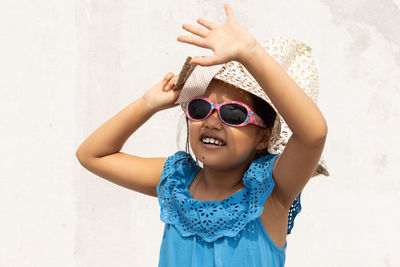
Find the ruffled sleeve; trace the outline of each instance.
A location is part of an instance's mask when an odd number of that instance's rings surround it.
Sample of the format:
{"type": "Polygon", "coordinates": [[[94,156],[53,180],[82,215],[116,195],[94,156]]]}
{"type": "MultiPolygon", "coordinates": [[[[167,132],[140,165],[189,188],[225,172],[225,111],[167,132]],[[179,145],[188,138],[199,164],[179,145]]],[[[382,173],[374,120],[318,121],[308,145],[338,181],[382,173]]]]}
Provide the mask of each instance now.
{"type": "Polygon", "coordinates": [[[167,196],[169,197],[173,193],[177,192],[181,192],[185,190],[185,184],[191,176],[197,172],[200,168],[192,158],[190,155],[183,151],[178,151],[173,155],[168,157],[164,165],[159,185],[157,187],[157,191],[159,199],[160,204],[162,208],[165,206],[163,200],[168,200],[167,196]]]}
{"type": "MultiPolygon", "coordinates": [[[[266,198],[271,194],[274,185],[274,181],[272,177],[272,170],[275,159],[281,154],[272,154],[261,157],[253,161],[243,176],[242,180],[245,187],[222,201],[200,201],[193,198],[189,193],[188,188],[191,182],[200,168],[188,153],[182,151],[178,151],[166,160],[159,184],[157,187],[158,199],[161,208],[160,219],[164,222],[174,225],[180,234],[185,237],[193,235],[197,235],[207,242],[212,242],[223,236],[227,236],[232,237],[237,235],[244,227],[248,222],[257,218],[261,215],[266,198]]],[[[293,226],[294,218],[301,208],[299,196],[297,200],[293,209],[289,212],[288,223],[288,234],[293,226]]]]}

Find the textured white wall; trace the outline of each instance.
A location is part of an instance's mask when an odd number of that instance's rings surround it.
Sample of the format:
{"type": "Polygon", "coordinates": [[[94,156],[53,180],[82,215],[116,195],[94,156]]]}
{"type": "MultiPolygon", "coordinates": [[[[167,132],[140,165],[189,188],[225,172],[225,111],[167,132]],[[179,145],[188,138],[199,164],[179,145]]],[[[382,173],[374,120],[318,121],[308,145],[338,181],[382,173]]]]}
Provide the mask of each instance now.
{"type": "MultiPolygon", "coordinates": [[[[31,1],[1,0],[0,5],[0,128],[2,149],[0,183],[0,266],[157,266],[163,224],[159,219],[159,208],[157,199],[122,188],[89,172],[80,165],[75,156],[76,149],[83,140],[109,118],[140,96],[170,71],[178,73],[187,55],[209,55],[210,51],[176,41],[177,35],[188,34],[180,27],[184,23],[196,24],[198,16],[220,23],[226,21],[222,1],[155,1],[31,1]]],[[[318,104],[328,122],[329,132],[325,150],[326,160],[332,177],[318,177],[311,180],[302,193],[303,210],[296,219],[293,231],[288,237],[287,266],[400,266],[400,258],[396,246],[400,239],[398,206],[400,183],[394,169],[400,158],[398,141],[400,96],[400,0],[329,0],[271,1],[229,1],[237,20],[259,40],[282,35],[296,38],[310,45],[320,74],[320,96],[318,104]]],[[[155,115],[128,140],[122,151],[140,156],[169,156],[177,150],[176,137],[180,111],[176,108],[155,115]]]]}

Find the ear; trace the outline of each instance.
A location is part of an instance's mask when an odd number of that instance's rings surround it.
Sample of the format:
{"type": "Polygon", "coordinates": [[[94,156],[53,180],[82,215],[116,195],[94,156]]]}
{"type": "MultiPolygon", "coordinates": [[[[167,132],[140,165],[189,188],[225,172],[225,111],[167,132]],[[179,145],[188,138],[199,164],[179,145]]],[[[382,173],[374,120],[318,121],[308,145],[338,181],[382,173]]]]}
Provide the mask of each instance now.
{"type": "Polygon", "coordinates": [[[270,139],[272,132],[272,127],[269,127],[271,128],[261,130],[259,140],[256,146],[257,151],[258,150],[262,150],[268,147],[270,139]]]}

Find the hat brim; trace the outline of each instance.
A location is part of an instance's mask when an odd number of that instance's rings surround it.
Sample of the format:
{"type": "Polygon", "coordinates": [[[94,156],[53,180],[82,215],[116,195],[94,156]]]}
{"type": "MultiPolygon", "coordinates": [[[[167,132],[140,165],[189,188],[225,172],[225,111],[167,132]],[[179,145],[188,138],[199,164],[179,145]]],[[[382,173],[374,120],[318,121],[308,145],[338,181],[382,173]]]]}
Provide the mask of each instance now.
{"type": "MultiPolygon", "coordinates": [[[[191,57],[188,57],[179,75],[177,85],[173,88],[176,90],[181,90],[180,94],[175,104],[180,104],[181,108],[185,111],[186,107],[188,101],[195,96],[199,96],[204,94],[212,79],[218,79],[237,87],[259,97],[268,103],[275,111],[277,115],[272,130],[268,152],[272,154],[282,153],[292,133],[289,127],[283,119],[265,92],[241,63],[236,61],[231,61],[224,64],[215,65],[206,67],[189,63],[191,57]]],[[[266,50],[281,66],[288,74],[311,99],[315,102],[317,101],[319,88],[318,79],[318,73],[314,62],[311,55],[311,48],[304,43],[291,38],[280,37],[265,40],[261,44],[266,50]]],[[[312,176],[321,175],[330,176],[322,154],[317,168],[312,176]]]]}

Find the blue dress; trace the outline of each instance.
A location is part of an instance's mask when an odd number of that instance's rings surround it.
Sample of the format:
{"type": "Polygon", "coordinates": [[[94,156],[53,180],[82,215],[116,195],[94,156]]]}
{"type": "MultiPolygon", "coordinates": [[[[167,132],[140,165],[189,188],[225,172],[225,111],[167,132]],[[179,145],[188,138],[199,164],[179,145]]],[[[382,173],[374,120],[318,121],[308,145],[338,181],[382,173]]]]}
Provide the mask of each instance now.
{"type": "MultiPolygon", "coordinates": [[[[157,186],[158,200],[161,208],[160,219],[165,223],[159,257],[159,267],[215,267],[258,266],[279,267],[284,266],[287,240],[283,248],[278,247],[271,239],[265,229],[260,218],[265,200],[270,194],[274,186],[272,171],[274,161],[281,154],[272,154],[263,156],[253,161],[242,178],[244,188],[222,201],[200,201],[193,198],[190,194],[188,188],[196,175],[200,168],[189,154],[183,151],[179,151],[168,157],[163,169],[159,185],[157,186]]],[[[288,216],[288,234],[290,234],[295,217],[301,210],[300,193],[291,206],[288,216]]]]}

